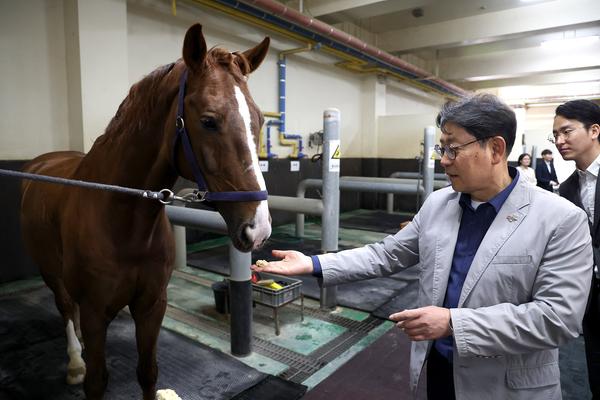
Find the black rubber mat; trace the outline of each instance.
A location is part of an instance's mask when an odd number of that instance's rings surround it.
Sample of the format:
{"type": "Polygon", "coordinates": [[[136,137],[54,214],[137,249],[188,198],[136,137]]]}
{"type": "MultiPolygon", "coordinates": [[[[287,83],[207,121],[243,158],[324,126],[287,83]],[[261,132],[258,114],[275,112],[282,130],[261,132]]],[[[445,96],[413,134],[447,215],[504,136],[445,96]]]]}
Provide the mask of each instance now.
{"type": "Polygon", "coordinates": [[[419,291],[419,279],[417,275],[418,271],[416,269],[405,272],[407,273],[403,275],[401,273],[392,276],[397,281],[396,289],[396,293],[372,312],[375,317],[386,319],[391,314],[408,309],[417,307],[419,291]]]}
{"type": "Polygon", "coordinates": [[[268,377],[253,387],[235,396],[232,400],[294,400],[301,399],[306,392],[306,387],[271,376],[268,377]]]}
{"type": "MultiPolygon", "coordinates": [[[[358,399],[392,399],[403,400],[413,399],[409,387],[409,368],[410,342],[407,336],[393,328],[355,356],[307,393],[303,400],[335,400],[358,399]]],[[[425,399],[424,385],[420,385],[418,399],[425,399]]]]}
{"type": "Polygon", "coordinates": [[[345,215],[340,216],[339,224],[343,228],[365,230],[377,232],[383,232],[391,234],[398,232],[401,223],[410,220],[412,217],[405,215],[391,214],[378,210],[372,210],[358,215],[344,216],[345,215]]]}
{"type": "MultiPolygon", "coordinates": [[[[22,399],[67,400],[84,398],[82,385],[70,386],[65,383],[67,358],[64,331],[50,291],[46,287],[25,293],[0,298],[0,390],[0,400],[22,399]]],[[[297,399],[297,393],[306,390],[304,386],[286,382],[253,369],[234,358],[162,328],[160,335],[157,355],[159,370],[157,389],[173,388],[184,400],[230,399],[249,390],[270,377],[262,386],[269,390],[278,390],[283,399],[297,399]],[[289,392],[281,391],[282,387],[290,388],[289,392]]],[[[110,324],[107,343],[107,366],[109,373],[109,381],[105,399],[140,399],[141,391],[137,383],[135,370],[137,359],[133,321],[129,315],[122,313],[110,324]]]]}
{"type": "MultiPolygon", "coordinates": [[[[400,298],[412,301],[413,295],[416,300],[416,287],[414,287],[415,275],[418,271],[414,270],[402,277],[398,276],[379,278],[339,285],[337,298],[339,305],[367,312],[373,312],[401,294],[400,298]]],[[[228,246],[220,246],[210,249],[188,254],[188,265],[207,270],[223,275],[229,275],[228,246]]],[[[293,250],[301,251],[306,254],[320,254],[320,242],[315,240],[302,240],[295,238],[284,237],[270,239],[267,245],[260,250],[252,253],[253,262],[259,259],[273,260],[271,253],[272,249],[293,250]]],[[[304,295],[316,299],[320,299],[320,289],[316,278],[309,276],[294,276],[303,281],[302,291],[304,295]]],[[[388,318],[384,311],[376,314],[382,318],[388,318]]],[[[339,250],[344,250],[343,245],[339,250]]]]}

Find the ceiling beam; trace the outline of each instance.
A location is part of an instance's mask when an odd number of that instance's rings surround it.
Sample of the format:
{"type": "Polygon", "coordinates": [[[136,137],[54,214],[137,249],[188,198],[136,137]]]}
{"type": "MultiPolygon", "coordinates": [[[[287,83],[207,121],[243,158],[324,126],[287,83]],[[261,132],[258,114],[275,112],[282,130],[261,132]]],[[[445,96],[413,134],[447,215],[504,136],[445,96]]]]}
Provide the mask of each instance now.
{"type": "Polygon", "coordinates": [[[391,31],[380,34],[378,40],[378,47],[390,52],[407,52],[417,49],[450,47],[458,45],[473,44],[498,40],[507,35],[522,34],[563,27],[567,28],[571,25],[591,23],[597,21],[600,15],[600,0],[556,0],[538,4],[452,20],[439,23],[391,31]]]}
{"type": "Polygon", "coordinates": [[[307,9],[313,17],[323,17],[337,13],[352,13],[356,11],[360,13],[361,18],[367,18],[379,15],[411,9],[422,6],[433,1],[431,0],[310,0],[306,5],[307,9]]]}
{"type": "Polygon", "coordinates": [[[509,77],[561,72],[562,71],[589,69],[596,69],[600,64],[600,43],[577,49],[567,49],[559,51],[551,50],[540,47],[524,48],[499,52],[461,57],[445,58],[439,60],[439,75],[442,79],[454,81],[466,81],[497,79],[509,77]]]}
{"type": "Polygon", "coordinates": [[[538,73],[509,77],[498,77],[480,81],[457,81],[453,82],[468,90],[472,90],[492,88],[512,86],[535,85],[549,85],[575,83],[595,83],[600,82],[600,68],[593,69],[573,70],[555,73],[546,73],[542,74],[538,73]]]}
{"type": "Polygon", "coordinates": [[[305,5],[313,17],[318,17],[334,13],[348,11],[357,8],[357,7],[368,6],[379,3],[383,3],[387,0],[315,0],[309,0],[305,5]]]}

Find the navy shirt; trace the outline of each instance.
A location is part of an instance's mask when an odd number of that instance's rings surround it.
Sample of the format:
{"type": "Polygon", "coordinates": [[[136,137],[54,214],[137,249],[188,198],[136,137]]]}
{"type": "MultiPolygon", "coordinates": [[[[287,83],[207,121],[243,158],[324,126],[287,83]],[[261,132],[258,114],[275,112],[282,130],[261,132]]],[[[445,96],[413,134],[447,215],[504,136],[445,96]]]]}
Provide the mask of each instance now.
{"type": "MultiPolygon", "coordinates": [[[[485,235],[495,218],[497,214],[517,183],[519,176],[517,169],[509,166],[509,174],[513,179],[510,185],[504,189],[488,202],[480,204],[475,210],[472,206],[471,196],[465,193],[461,194],[459,203],[463,211],[451,267],[446,294],[443,306],[448,309],[457,307],[464,282],[474,257],[485,235]]],[[[452,335],[435,341],[434,345],[437,351],[452,362],[453,342],[452,335]]]]}

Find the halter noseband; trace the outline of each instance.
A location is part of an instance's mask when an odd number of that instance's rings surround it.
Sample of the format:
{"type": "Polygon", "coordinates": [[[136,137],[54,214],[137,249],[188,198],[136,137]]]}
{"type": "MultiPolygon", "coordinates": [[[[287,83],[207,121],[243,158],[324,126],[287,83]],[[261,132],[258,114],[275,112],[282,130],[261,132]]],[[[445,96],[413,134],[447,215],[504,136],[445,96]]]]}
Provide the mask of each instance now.
{"type": "Polygon", "coordinates": [[[245,201],[258,201],[267,200],[268,196],[268,191],[239,191],[217,192],[210,192],[204,178],[193,151],[185,125],[184,120],[184,103],[185,91],[188,71],[186,68],[181,76],[180,81],[178,97],[178,109],[176,119],[176,133],[172,148],[172,159],[175,170],[181,175],[178,170],[175,162],[177,145],[181,141],[186,159],[191,168],[199,189],[198,200],[207,202],[222,201],[234,202],[245,201]]]}

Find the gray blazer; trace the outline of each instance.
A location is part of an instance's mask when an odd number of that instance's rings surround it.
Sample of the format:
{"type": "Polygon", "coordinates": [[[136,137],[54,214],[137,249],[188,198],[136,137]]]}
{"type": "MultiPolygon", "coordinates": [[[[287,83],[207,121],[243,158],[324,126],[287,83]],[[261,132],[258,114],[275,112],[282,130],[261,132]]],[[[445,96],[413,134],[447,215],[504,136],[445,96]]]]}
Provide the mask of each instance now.
{"type": "MultiPolygon", "coordinates": [[[[592,271],[592,252],[587,218],[584,212],[565,199],[520,180],[506,200],[479,247],[466,278],[457,309],[451,309],[454,332],[454,381],[457,400],[505,399],[542,400],[561,399],[560,377],[558,363],[558,347],[579,334],[588,296],[592,271]]],[[[419,307],[431,305],[442,306],[444,299],[462,212],[459,202],[460,194],[449,187],[433,192],[412,222],[406,228],[378,243],[355,249],[319,256],[323,271],[323,285],[329,285],[393,274],[417,264],[420,271],[420,288],[417,301],[419,307]]],[[[414,393],[432,341],[421,341],[412,343],[410,369],[410,386],[414,393]]]]}

